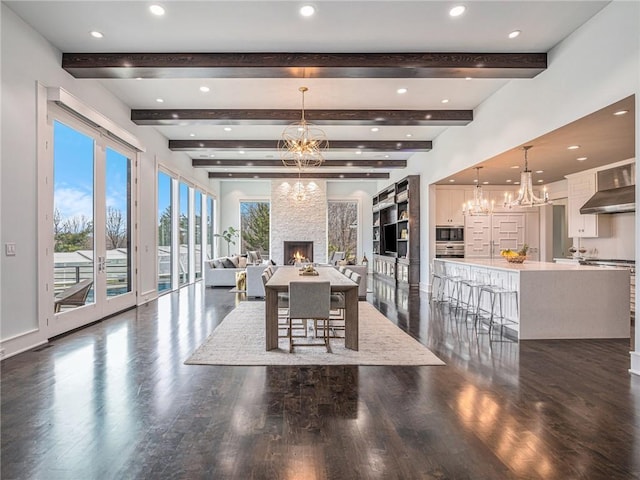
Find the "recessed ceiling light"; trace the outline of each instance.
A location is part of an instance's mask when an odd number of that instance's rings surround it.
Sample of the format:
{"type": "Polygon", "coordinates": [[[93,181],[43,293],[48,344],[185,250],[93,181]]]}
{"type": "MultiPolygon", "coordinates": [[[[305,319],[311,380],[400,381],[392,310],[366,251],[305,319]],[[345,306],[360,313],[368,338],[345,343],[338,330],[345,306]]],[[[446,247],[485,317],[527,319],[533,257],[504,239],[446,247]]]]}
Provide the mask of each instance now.
{"type": "Polygon", "coordinates": [[[465,77],[465,80],[470,81],[468,80],[472,80],[472,77],[465,77]]]}
{"type": "Polygon", "coordinates": [[[408,133],[404,136],[406,136],[406,138],[411,138],[413,135],[410,133],[408,133]]]}
{"type": "Polygon", "coordinates": [[[459,5],[454,7],[449,11],[449,15],[453,17],[457,17],[463,14],[466,10],[466,6],[462,5],[459,5]]]}
{"type": "Polygon", "coordinates": [[[513,183],[516,185],[519,185],[521,183],[518,181],[513,183]]]}
{"type": "Polygon", "coordinates": [[[136,80],[139,80],[137,81],[142,80],[142,77],[136,77],[135,81],[136,80]]]}
{"type": "Polygon", "coordinates": [[[227,132],[233,131],[232,130],[232,128],[230,127],[224,127],[224,129],[223,130],[227,132]]]}
{"type": "Polygon", "coordinates": [[[379,130],[379,128],[377,127],[373,127],[369,130],[371,130],[371,132],[378,132],[379,130]]]}
{"type": "Polygon", "coordinates": [[[149,7],[150,12],[155,15],[157,16],[161,16],[165,14],[165,10],[162,6],[155,4],[149,7]]]}
{"type": "Polygon", "coordinates": [[[90,34],[92,37],[97,38],[103,38],[104,36],[101,32],[97,31],[91,31],[90,34]]]}
{"type": "Polygon", "coordinates": [[[242,155],[243,154],[245,154],[245,151],[244,150],[240,150],[238,153],[242,155]]]}
{"type": "Polygon", "coordinates": [[[540,179],[539,178],[538,183],[541,183],[545,180],[540,179]]]}
{"type": "Polygon", "coordinates": [[[441,103],[445,104],[449,102],[449,99],[445,99],[441,100],[441,103]]]}
{"type": "Polygon", "coordinates": [[[473,181],[474,183],[478,183],[478,179],[474,179],[473,181]]]}
{"type": "Polygon", "coordinates": [[[207,86],[201,86],[199,89],[201,92],[206,93],[210,91],[210,88],[207,86]]]}
{"type": "Polygon", "coordinates": [[[613,116],[614,115],[617,116],[625,115],[624,114],[628,113],[628,110],[621,110],[614,112],[613,116]]]}
{"type": "Polygon", "coordinates": [[[347,166],[349,167],[353,166],[353,162],[347,162],[346,165],[347,166]]]}
{"type": "Polygon", "coordinates": [[[510,183],[513,181],[511,179],[507,179],[506,182],[506,183],[510,183]]]}
{"type": "Polygon", "coordinates": [[[540,174],[544,172],[543,170],[538,170],[534,173],[540,174]]]}
{"type": "Polygon", "coordinates": [[[521,167],[518,165],[514,165],[509,168],[513,169],[517,169],[521,167]]]}
{"type": "Polygon", "coordinates": [[[514,30],[508,34],[508,38],[513,39],[517,37],[521,34],[521,31],[519,30],[514,30]]]}
{"type": "Polygon", "coordinates": [[[583,161],[587,160],[588,157],[579,157],[575,160],[579,161],[583,161]]]}
{"type": "Polygon", "coordinates": [[[455,179],[450,179],[449,182],[451,182],[451,183],[455,182],[455,179]]]}
{"type": "Polygon", "coordinates": [[[389,155],[385,155],[384,158],[390,158],[390,156],[389,155]]]}
{"type": "Polygon", "coordinates": [[[305,5],[301,7],[299,11],[300,15],[304,16],[305,17],[309,17],[314,15],[316,10],[314,6],[312,5],[305,5]]]}
{"type": "Polygon", "coordinates": [[[362,151],[360,150],[356,150],[355,153],[357,155],[361,155],[362,153],[362,151]]]}
{"type": "Polygon", "coordinates": [[[484,185],[488,185],[490,183],[488,181],[484,181],[482,182],[484,185]]]}
{"type": "Polygon", "coordinates": [[[189,136],[191,137],[195,137],[195,133],[190,133],[189,136]]]}
{"type": "Polygon", "coordinates": [[[407,93],[408,89],[403,87],[404,88],[398,88],[397,91],[398,94],[403,94],[407,93]]]}
{"type": "Polygon", "coordinates": [[[161,103],[165,102],[164,101],[162,98],[158,98],[157,97],[156,102],[161,103]]]}
{"type": "Polygon", "coordinates": [[[215,154],[208,155],[211,157],[209,158],[215,158],[215,154]]]}
{"type": "Polygon", "coordinates": [[[579,149],[580,147],[580,145],[571,145],[567,147],[567,149],[572,150],[579,149]]]}

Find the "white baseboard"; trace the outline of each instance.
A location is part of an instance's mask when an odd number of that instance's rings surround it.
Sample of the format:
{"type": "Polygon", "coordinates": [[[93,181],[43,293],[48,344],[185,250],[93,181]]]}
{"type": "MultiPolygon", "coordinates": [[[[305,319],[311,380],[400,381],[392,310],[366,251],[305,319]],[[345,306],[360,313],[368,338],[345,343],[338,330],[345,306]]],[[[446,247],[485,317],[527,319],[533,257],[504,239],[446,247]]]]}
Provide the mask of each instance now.
{"type": "Polygon", "coordinates": [[[0,342],[0,359],[4,360],[5,359],[32,349],[44,344],[49,343],[47,339],[42,337],[45,335],[38,329],[34,329],[32,330],[1,341],[0,342]]]}

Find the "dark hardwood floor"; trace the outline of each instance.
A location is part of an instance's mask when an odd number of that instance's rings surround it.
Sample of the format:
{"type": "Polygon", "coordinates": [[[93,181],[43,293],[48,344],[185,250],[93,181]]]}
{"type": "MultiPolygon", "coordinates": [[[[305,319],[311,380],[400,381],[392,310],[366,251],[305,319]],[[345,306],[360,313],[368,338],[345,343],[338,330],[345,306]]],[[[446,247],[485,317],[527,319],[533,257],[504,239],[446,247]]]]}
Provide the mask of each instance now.
{"type": "Polygon", "coordinates": [[[183,365],[185,360],[242,298],[223,289],[187,288],[73,333],[53,340],[50,344],[1,362],[1,479],[13,479],[455,479],[640,479],[640,379],[629,374],[629,340],[530,341],[518,343],[473,327],[445,306],[430,306],[426,295],[395,290],[376,282],[369,300],[391,319],[442,358],[448,365],[427,367],[222,367],[183,365]]]}

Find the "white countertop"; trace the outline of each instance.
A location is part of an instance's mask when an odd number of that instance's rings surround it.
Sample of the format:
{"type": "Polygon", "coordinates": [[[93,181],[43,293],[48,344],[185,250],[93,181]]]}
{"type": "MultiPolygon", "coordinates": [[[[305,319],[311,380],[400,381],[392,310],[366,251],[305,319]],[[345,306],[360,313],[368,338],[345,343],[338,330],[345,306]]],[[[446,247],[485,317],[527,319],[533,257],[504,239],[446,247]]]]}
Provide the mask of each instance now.
{"type": "MultiPolygon", "coordinates": [[[[509,271],[572,271],[603,270],[603,266],[594,266],[566,263],[541,262],[525,260],[523,264],[509,263],[505,258],[487,259],[459,259],[461,258],[451,259],[440,258],[435,260],[441,260],[446,262],[478,266],[509,271]]],[[[619,267],[610,267],[614,269],[619,267]]]]}

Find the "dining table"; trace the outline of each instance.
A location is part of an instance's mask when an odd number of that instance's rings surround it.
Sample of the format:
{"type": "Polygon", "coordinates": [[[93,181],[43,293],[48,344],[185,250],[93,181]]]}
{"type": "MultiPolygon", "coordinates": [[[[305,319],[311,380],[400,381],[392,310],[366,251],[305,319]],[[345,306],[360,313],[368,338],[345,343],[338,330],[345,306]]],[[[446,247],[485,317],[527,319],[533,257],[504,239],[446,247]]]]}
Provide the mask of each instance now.
{"type": "Polygon", "coordinates": [[[353,281],[333,267],[325,267],[319,266],[315,268],[317,275],[304,275],[300,268],[295,266],[279,266],[265,285],[265,316],[266,350],[278,349],[278,294],[289,291],[289,283],[293,281],[316,282],[329,282],[332,293],[343,293],[345,297],[344,319],[345,323],[345,347],[354,350],[358,350],[358,316],[358,285],[353,281]]]}

